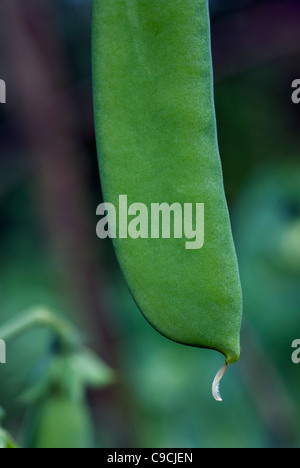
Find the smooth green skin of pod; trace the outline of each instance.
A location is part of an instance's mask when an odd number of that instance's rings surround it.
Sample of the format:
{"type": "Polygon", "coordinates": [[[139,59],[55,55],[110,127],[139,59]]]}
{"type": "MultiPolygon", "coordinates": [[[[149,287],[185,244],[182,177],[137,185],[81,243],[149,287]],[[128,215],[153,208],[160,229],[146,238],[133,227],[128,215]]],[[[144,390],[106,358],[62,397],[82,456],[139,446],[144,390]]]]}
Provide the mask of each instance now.
{"type": "Polygon", "coordinates": [[[147,319],[160,333],[177,342],[189,345],[215,349],[224,354],[228,363],[234,363],[240,357],[240,333],[242,306],[242,296],[237,261],[223,185],[222,172],[218,146],[214,102],[208,0],[93,0],[93,70],[96,131],[104,199],[118,207],[119,195],[128,195],[128,205],[138,202],[146,204],[149,210],[151,203],[205,203],[205,244],[201,250],[185,250],[186,239],[115,239],[114,244],[118,259],[130,289],[140,309],[147,319]]]}

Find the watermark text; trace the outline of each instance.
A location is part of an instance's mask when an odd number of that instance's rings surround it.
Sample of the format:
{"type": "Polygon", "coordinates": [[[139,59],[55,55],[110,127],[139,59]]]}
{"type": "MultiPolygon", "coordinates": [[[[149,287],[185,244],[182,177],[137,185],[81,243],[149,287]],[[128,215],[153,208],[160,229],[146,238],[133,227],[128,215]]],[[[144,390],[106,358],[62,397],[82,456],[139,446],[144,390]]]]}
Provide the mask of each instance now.
{"type": "Polygon", "coordinates": [[[300,79],[295,79],[292,83],[292,87],[294,90],[292,93],[292,102],[295,104],[299,104],[300,102],[300,79]]]}
{"type": "Polygon", "coordinates": [[[204,203],[175,203],[171,204],[165,203],[152,203],[149,207],[143,203],[134,203],[128,206],[128,199],[127,195],[119,195],[119,207],[111,203],[103,203],[98,206],[97,211],[97,215],[102,217],[98,223],[96,229],[97,235],[100,239],[111,238],[127,239],[129,237],[133,239],[172,239],[186,239],[185,248],[189,250],[196,250],[201,249],[204,245],[204,203]]]}
{"type": "Polygon", "coordinates": [[[0,79],[0,102],[1,104],[5,104],[6,102],[6,84],[4,80],[0,79]]]}
{"type": "Polygon", "coordinates": [[[0,364],[6,364],[6,345],[5,341],[1,340],[0,341],[0,364]]]}

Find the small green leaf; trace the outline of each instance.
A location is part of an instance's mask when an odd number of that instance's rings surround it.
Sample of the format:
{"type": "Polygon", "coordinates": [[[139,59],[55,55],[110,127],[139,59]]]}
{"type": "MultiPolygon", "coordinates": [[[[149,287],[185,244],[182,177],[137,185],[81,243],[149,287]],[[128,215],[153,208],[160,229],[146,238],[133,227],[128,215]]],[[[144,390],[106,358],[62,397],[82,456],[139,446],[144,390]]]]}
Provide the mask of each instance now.
{"type": "Polygon", "coordinates": [[[58,355],[52,357],[52,360],[48,362],[46,368],[39,375],[37,380],[32,383],[29,388],[22,396],[22,401],[27,405],[33,404],[44,399],[50,394],[57,392],[78,401],[84,397],[85,392],[88,387],[95,388],[103,388],[112,384],[116,381],[116,373],[95,354],[91,351],[85,348],[80,348],[79,350],[59,353],[58,355]]]}
{"type": "Polygon", "coordinates": [[[110,385],[116,382],[116,375],[115,371],[111,368],[95,354],[91,351],[87,349],[83,349],[80,353],[74,355],[73,362],[81,376],[83,382],[89,387],[98,388],[102,388],[110,385]]]}

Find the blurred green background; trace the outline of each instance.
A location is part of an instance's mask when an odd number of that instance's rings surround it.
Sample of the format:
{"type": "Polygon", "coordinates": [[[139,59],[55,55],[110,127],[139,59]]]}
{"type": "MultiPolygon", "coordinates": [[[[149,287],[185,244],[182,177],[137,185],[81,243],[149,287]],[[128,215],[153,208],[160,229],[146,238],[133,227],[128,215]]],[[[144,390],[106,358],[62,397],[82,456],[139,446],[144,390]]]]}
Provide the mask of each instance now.
{"type": "MultiPolygon", "coordinates": [[[[2,25],[0,35],[0,77],[7,83],[7,104],[0,106],[0,323],[33,306],[43,304],[72,320],[83,332],[87,344],[117,371],[118,382],[104,390],[87,392],[86,398],[95,433],[95,447],[148,447],[152,448],[237,447],[298,447],[300,443],[300,367],[291,362],[291,342],[300,337],[300,108],[291,101],[291,82],[300,76],[300,2],[292,0],[213,0],[211,5],[216,107],[225,183],[239,258],[244,295],[244,314],[241,361],[229,370],[222,383],[223,405],[216,404],[211,395],[211,383],[224,358],[213,351],[188,348],[171,342],[156,333],[138,311],[124,283],[110,241],[99,241],[96,236],[96,206],[102,202],[93,124],[90,36],[90,0],[2,0],[0,6],[2,25]]],[[[20,443],[27,410],[20,396],[28,388],[52,342],[51,333],[41,328],[30,332],[7,345],[8,364],[0,366],[0,402],[7,414],[5,425],[20,443]]]]}

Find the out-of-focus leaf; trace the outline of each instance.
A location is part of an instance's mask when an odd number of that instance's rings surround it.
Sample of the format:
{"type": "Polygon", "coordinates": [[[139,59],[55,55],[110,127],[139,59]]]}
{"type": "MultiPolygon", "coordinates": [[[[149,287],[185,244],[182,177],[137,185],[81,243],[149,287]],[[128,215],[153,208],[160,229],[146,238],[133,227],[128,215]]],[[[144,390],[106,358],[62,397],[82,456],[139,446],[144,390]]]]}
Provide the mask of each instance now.
{"type": "Polygon", "coordinates": [[[116,381],[116,373],[94,353],[86,348],[81,348],[73,352],[71,351],[53,356],[46,366],[36,377],[35,382],[30,384],[29,388],[23,394],[22,399],[24,403],[29,404],[42,400],[50,393],[58,390],[63,394],[67,395],[75,399],[82,399],[87,388],[103,388],[112,384],[116,381]]]}
{"type": "Polygon", "coordinates": [[[10,435],[5,430],[1,429],[0,430],[0,448],[19,448],[10,435]]]}
{"type": "Polygon", "coordinates": [[[87,349],[83,349],[80,353],[74,355],[72,360],[72,364],[77,370],[80,375],[82,380],[87,386],[95,388],[102,388],[115,383],[116,379],[116,375],[115,371],[111,368],[93,352],[87,349]]]}

